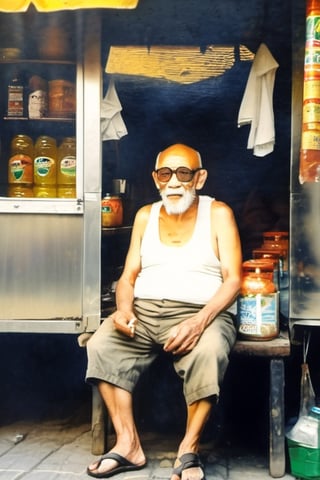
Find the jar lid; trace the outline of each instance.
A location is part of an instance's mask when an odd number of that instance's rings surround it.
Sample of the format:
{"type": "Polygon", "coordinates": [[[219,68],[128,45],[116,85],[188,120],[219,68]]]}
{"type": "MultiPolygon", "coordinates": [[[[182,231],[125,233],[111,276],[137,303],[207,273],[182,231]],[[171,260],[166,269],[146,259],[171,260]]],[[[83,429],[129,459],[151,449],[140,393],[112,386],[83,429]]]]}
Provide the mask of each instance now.
{"type": "Polygon", "coordinates": [[[266,247],[261,247],[257,248],[252,251],[253,254],[259,254],[265,256],[260,258],[270,258],[268,259],[274,258],[278,258],[281,254],[281,249],[276,249],[270,246],[264,246],[266,247]]]}
{"type": "Polygon", "coordinates": [[[105,193],[104,198],[108,198],[109,199],[111,198],[116,199],[120,199],[120,196],[113,194],[109,193],[105,193]]]}
{"type": "Polygon", "coordinates": [[[289,235],[288,231],[267,231],[269,232],[264,232],[263,235],[264,238],[271,238],[276,240],[287,239],[288,239],[289,235]]]}
{"type": "Polygon", "coordinates": [[[242,266],[244,269],[248,269],[254,271],[258,268],[263,271],[264,270],[274,270],[274,261],[271,259],[266,258],[263,258],[259,259],[250,259],[243,262],[242,266]]]}

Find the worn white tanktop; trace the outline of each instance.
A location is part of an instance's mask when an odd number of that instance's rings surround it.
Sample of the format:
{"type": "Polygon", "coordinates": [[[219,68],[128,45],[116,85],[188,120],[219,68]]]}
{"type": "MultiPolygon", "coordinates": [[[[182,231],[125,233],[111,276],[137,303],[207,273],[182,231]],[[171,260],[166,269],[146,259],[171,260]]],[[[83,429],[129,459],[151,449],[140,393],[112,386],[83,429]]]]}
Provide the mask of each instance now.
{"type": "Polygon", "coordinates": [[[136,280],[134,291],[135,298],[156,299],[167,299],[205,305],[222,283],[220,263],[213,250],[211,236],[211,204],[214,199],[208,196],[199,196],[199,203],[197,217],[193,235],[187,243],[181,246],[169,246],[162,243],[159,236],[159,214],[162,202],[153,203],[141,246],[141,260],[142,268],[136,280]]]}

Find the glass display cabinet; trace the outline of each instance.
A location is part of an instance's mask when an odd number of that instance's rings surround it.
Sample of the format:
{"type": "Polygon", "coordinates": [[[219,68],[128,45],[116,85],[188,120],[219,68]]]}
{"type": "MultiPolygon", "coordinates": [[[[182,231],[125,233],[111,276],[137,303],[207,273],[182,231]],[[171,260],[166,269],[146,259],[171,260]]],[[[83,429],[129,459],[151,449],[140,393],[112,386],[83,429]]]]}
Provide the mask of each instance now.
{"type": "Polygon", "coordinates": [[[0,104],[0,223],[1,227],[0,242],[0,331],[78,333],[95,330],[100,322],[101,169],[100,114],[101,88],[100,35],[100,21],[94,11],[41,14],[35,12],[20,14],[1,14],[1,25],[8,25],[8,30],[2,28],[0,50],[0,74],[2,89],[0,104]],[[72,150],[63,154],[63,146],[71,140],[72,150]],[[13,21],[16,26],[9,31],[13,21]]]}

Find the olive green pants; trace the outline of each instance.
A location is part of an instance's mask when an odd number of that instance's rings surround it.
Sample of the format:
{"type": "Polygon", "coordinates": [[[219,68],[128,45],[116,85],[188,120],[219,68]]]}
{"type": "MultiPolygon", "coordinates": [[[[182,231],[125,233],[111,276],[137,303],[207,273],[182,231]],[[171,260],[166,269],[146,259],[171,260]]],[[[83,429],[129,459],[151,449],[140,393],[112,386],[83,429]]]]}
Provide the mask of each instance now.
{"type": "MultiPolygon", "coordinates": [[[[190,304],[168,300],[150,300],[136,299],[134,305],[135,313],[138,320],[134,338],[128,337],[114,329],[113,322],[110,318],[106,318],[99,328],[90,339],[87,344],[88,362],[86,377],[87,382],[97,384],[100,380],[110,383],[126,390],[132,392],[141,374],[147,369],[157,356],[160,347],[166,342],[171,328],[193,315],[202,308],[201,305],[190,304]]],[[[236,338],[236,330],[234,316],[228,312],[223,312],[205,329],[197,344],[192,351],[182,356],[169,354],[172,359],[175,370],[183,381],[183,390],[186,402],[189,405],[201,399],[219,395],[220,386],[229,362],[229,354],[236,338]]]]}

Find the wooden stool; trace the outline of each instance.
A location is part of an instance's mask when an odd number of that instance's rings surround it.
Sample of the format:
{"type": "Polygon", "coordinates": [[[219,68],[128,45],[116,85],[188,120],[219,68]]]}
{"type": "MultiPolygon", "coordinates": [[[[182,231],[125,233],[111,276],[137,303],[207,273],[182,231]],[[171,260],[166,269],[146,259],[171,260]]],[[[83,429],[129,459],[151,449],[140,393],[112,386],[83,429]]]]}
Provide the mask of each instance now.
{"type": "Polygon", "coordinates": [[[252,357],[263,357],[269,359],[270,368],[269,393],[269,471],[271,476],[275,478],[284,476],[286,464],[285,445],[285,416],[284,393],[285,378],[284,369],[284,358],[290,356],[290,341],[287,332],[281,332],[279,337],[270,341],[257,341],[237,340],[231,356],[231,362],[233,357],[238,355],[252,357]]]}

